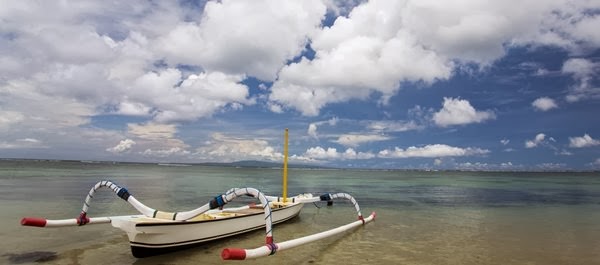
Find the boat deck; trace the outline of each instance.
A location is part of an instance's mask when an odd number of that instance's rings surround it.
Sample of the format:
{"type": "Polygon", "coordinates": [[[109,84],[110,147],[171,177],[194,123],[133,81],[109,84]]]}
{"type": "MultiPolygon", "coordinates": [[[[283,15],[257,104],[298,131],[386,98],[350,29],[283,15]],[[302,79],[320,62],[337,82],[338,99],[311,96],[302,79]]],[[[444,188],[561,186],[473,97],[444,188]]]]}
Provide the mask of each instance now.
{"type": "MultiPolygon", "coordinates": [[[[250,215],[260,214],[264,213],[264,210],[262,204],[257,204],[246,207],[236,208],[227,208],[222,210],[212,211],[207,212],[190,219],[182,221],[176,220],[170,220],[163,218],[139,217],[134,218],[134,222],[138,224],[146,223],[185,222],[199,222],[227,218],[243,216],[250,215]]],[[[293,205],[293,203],[271,202],[270,205],[273,210],[293,205]]]]}

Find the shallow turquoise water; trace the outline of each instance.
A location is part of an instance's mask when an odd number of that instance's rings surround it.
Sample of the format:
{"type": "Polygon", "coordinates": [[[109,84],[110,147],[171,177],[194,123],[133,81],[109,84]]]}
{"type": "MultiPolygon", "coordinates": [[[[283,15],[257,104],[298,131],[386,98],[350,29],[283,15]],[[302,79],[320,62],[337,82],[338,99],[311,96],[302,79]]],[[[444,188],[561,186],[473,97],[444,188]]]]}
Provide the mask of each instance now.
{"type": "MultiPolygon", "coordinates": [[[[377,221],[351,232],[248,263],[255,264],[571,264],[600,264],[600,173],[511,173],[326,170],[290,169],[289,195],[304,193],[347,192],[356,197],[365,215],[373,211],[378,213],[377,221]]],[[[225,247],[257,247],[263,243],[263,230],[172,254],[138,260],[130,255],[126,235],[108,225],[47,229],[20,227],[19,220],[25,216],[38,216],[53,219],[73,218],[80,212],[83,200],[89,189],[99,180],[110,179],[128,188],[135,197],[151,207],[169,211],[180,211],[195,208],[232,187],[254,187],[270,195],[280,195],[281,170],[190,166],[184,167],[126,164],[96,164],[69,162],[0,161],[0,250],[0,264],[26,264],[34,261],[25,255],[36,251],[46,252],[47,260],[43,264],[220,264],[219,252],[225,247]]],[[[275,240],[285,240],[321,231],[354,221],[355,214],[351,204],[341,201],[330,207],[305,206],[299,218],[275,228],[275,240]]],[[[101,190],[93,200],[89,214],[95,216],[134,214],[133,208],[110,192],[101,190]]]]}

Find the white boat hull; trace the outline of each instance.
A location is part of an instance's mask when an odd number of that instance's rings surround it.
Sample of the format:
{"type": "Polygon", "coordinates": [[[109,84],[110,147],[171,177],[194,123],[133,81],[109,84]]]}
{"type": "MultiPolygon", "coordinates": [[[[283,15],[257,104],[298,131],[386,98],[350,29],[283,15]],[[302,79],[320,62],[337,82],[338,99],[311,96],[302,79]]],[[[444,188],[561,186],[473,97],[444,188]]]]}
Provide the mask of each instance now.
{"type": "MultiPolygon", "coordinates": [[[[132,253],[135,257],[146,257],[188,247],[192,245],[219,239],[263,228],[265,227],[265,217],[263,211],[245,207],[212,211],[192,220],[184,221],[172,221],[136,216],[113,218],[111,222],[112,226],[116,227],[126,232],[130,242],[132,253]]],[[[294,203],[281,208],[272,208],[272,219],[274,224],[284,222],[297,216],[302,208],[304,203],[294,203]]]]}

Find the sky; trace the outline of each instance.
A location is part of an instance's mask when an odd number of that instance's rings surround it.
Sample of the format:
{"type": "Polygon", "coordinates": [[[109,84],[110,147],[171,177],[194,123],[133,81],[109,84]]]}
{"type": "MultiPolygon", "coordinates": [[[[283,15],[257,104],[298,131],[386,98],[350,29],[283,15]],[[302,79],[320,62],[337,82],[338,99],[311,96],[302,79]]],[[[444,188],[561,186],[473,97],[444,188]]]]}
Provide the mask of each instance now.
{"type": "Polygon", "coordinates": [[[600,7],[600,1],[528,0],[459,0],[453,1],[419,0],[364,1],[352,0],[156,1],[0,1],[0,158],[64,159],[172,163],[227,162],[246,160],[282,162],[284,129],[289,128],[290,163],[349,168],[485,170],[600,170],[600,7]]]}

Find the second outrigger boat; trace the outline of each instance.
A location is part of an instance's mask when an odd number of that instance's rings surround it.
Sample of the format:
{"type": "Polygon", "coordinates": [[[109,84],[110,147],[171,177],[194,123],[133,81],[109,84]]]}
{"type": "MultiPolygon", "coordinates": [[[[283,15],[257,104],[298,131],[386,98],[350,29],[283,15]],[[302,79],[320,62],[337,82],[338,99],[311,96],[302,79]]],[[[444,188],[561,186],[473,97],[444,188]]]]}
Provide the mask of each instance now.
{"type": "Polygon", "coordinates": [[[77,218],[58,220],[51,220],[27,217],[21,220],[21,224],[25,226],[50,227],[77,226],[92,224],[110,223],[114,227],[121,229],[128,235],[132,253],[136,257],[140,258],[159,254],[196,244],[232,236],[262,228],[266,229],[266,245],[253,249],[243,249],[227,248],[222,251],[221,256],[224,260],[241,260],[272,255],[277,252],[311,242],[337,234],[365,224],[373,220],[377,216],[374,212],[364,219],[359,206],[354,197],[346,193],[323,194],[317,197],[310,194],[302,194],[287,198],[287,152],[288,132],[286,128],[284,151],[283,197],[268,196],[253,188],[233,188],[223,194],[217,196],[201,207],[186,212],[163,212],[149,207],[140,202],[124,188],[108,180],[100,181],[89,191],[80,214],[77,218]],[[304,204],[322,201],[330,202],[335,199],[348,199],[357,210],[358,220],[348,224],[323,232],[287,241],[274,243],[272,225],[283,222],[298,216],[304,204]],[[91,201],[97,190],[104,187],[109,188],[121,198],[129,203],[141,214],[136,215],[101,217],[88,217],[87,214],[91,201]],[[238,197],[247,195],[259,199],[260,204],[255,204],[232,208],[223,208],[224,205],[238,197]]]}

